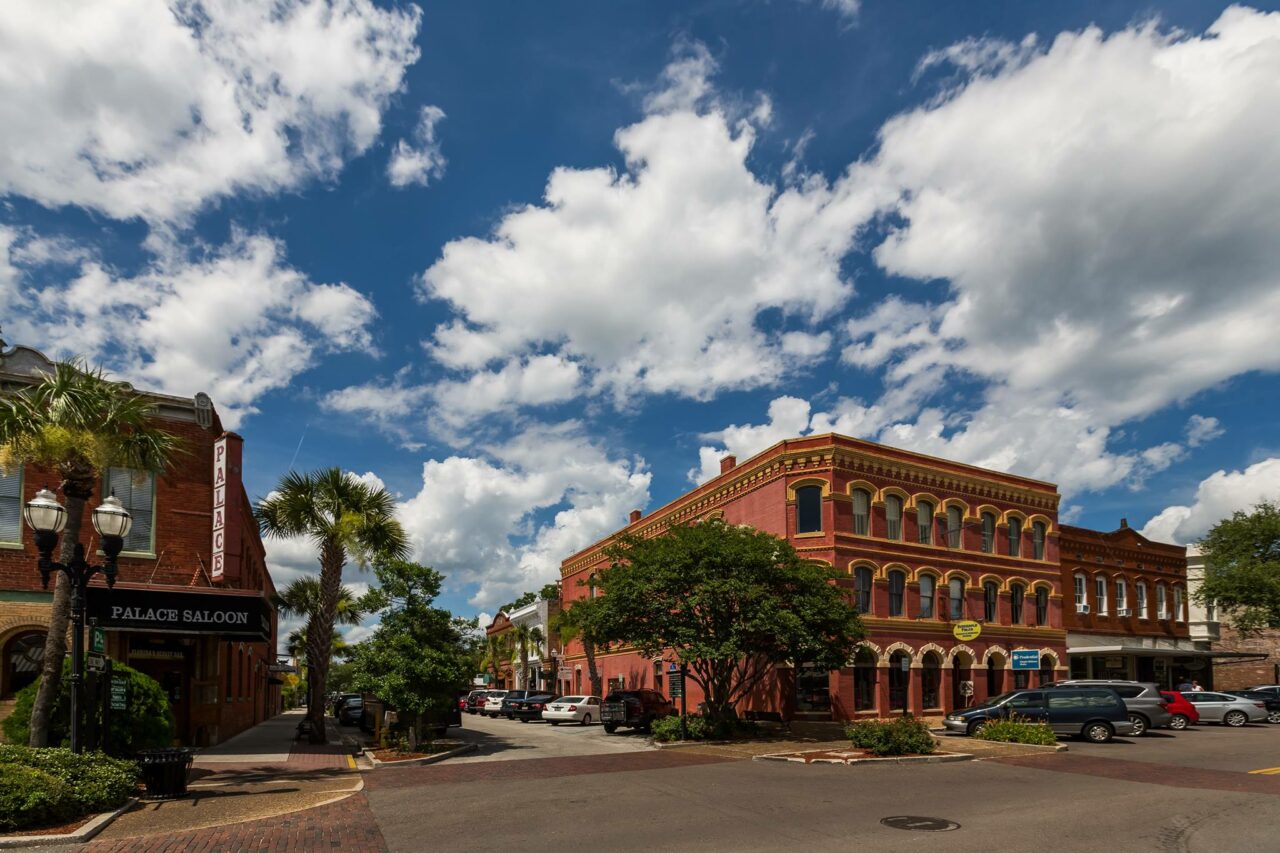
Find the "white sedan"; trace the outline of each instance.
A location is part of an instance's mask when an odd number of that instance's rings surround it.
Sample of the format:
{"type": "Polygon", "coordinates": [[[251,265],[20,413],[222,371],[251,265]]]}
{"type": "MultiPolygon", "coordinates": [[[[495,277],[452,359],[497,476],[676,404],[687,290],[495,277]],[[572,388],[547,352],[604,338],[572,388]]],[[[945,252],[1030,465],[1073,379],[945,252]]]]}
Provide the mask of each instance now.
{"type": "Polygon", "coordinates": [[[496,718],[501,708],[503,699],[507,696],[508,691],[504,690],[494,690],[488,692],[484,705],[480,713],[483,716],[490,716],[496,718]]]}
{"type": "Polygon", "coordinates": [[[553,700],[542,712],[542,719],[554,726],[562,722],[575,722],[581,725],[587,725],[600,720],[601,698],[594,696],[565,696],[553,700]]]}

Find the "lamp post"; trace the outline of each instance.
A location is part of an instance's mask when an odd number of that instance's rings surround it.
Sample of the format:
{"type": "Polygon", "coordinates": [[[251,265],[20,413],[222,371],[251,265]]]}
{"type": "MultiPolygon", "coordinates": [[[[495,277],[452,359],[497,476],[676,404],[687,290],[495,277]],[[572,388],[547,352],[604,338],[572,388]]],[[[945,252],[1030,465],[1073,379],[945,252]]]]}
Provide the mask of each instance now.
{"type": "Polygon", "coordinates": [[[38,565],[44,589],[48,588],[50,576],[57,571],[64,573],[71,585],[70,607],[73,627],[70,704],[71,748],[74,753],[81,753],[79,709],[84,663],[84,629],[87,585],[95,573],[103,572],[108,587],[114,586],[117,569],[116,561],[132,523],[131,515],[114,495],[107,497],[92,513],[92,523],[101,538],[101,547],[105,560],[102,566],[91,565],[86,561],[83,543],[75,542],[73,556],[69,564],[54,562],[53,553],[66,522],[66,509],[58,503],[54,494],[45,488],[23,507],[25,521],[35,532],[35,540],[40,556],[38,565]]]}

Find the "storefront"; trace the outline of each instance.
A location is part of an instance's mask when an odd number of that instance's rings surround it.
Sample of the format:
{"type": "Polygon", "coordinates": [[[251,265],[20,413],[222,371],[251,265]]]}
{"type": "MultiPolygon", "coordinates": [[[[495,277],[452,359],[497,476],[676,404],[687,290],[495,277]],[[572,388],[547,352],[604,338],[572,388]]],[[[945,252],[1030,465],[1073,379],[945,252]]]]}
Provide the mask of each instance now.
{"type": "Polygon", "coordinates": [[[1155,641],[1145,638],[1123,643],[1095,644],[1079,644],[1080,637],[1069,635],[1069,642],[1077,641],[1068,647],[1069,672],[1072,679],[1111,679],[1153,682],[1168,690],[1185,681],[1196,681],[1208,690],[1212,688],[1214,659],[1247,658],[1247,654],[1196,649],[1190,640],[1167,640],[1155,641]]]}

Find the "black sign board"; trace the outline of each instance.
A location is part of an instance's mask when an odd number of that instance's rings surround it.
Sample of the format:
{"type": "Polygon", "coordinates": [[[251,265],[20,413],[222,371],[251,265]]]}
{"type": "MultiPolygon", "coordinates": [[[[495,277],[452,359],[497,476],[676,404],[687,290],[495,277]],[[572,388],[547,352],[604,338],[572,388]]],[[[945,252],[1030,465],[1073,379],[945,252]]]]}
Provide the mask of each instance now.
{"type": "Polygon", "coordinates": [[[264,641],[270,638],[270,608],[264,597],[198,592],[177,592],[169,590],[116,588],[111,590],[93,585],[87,591],[88,616],[97,619],[97,625],[103,628],[153,631],[163,633],[208,634],[264,641]]]}
{"type": "Polygon", "coordinates": [[[114,711],[122,711],[127,710],[127,692],[128,678],[121,676],[112,676],[110,684],[110,709],[114,711]]]}
{"type": "Polygon", "coordinates": [[[669,693],[671,698],[679,698],[683,696],[684,692],[684,681],[683,674],[679,672],[673,672],[668,674],[669,693]]]}

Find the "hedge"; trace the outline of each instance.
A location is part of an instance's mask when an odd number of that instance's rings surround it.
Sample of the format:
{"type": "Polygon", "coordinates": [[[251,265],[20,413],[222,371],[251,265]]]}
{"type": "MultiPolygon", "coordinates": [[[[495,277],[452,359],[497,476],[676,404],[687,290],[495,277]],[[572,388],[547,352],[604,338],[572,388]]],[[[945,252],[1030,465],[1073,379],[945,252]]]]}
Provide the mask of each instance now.
{"type": "Polygon", "coordinates": [[[138,767],[134,762],[110,757],[102,753],[86,753],[78,755],[65,748],[33,748],[3,743],[0,747],[0,767],[22,766],[39,770],[56,778],[68,786],[69,794],[79,813],[99,812],[115,808],[123,804],[135,789],[138,776],[138,767]]]}
{"type": "Polygon", "coordinates": [[[77,807],[67,784],[50,774],[34,768],[15,764],[0,764],[0,832],[8,832],[41,826],[63,823],[74,818],[77,813],[77,807]]]}
{"type": "Polygon", "coordinates": [[[984,740],[1037,745],[1055,745],[1058,737],[1049,726],[1042,722],[1033,722],[1026,718],[987,720],[981,730],[974,733],[974,737],[984,740]]]}
{"type": "Polygon", "coordinates": [[[864,749],[876,756],[926,755],[936,751],[936,743],[926,723],[911,716],[905,716],[886,721],[880,720],[867,720],[854,723],[845,729],[854,747],[864,749]]]}
{"type": "MultiPolygon", "coordinates": [[[[112,663],[113,675],[128,677],[128,710],[112,712],[108,746],[112,756],[133,757],[139,749],[172,746],[175,729],[175,719],[166,694],[155,680],[123,664],[112,663]]],[[[6,739],[13,744],[28,744],[30,719],[40,679],[17,692],[15,709],[2,723],[6,739]]],[[[50,720],[50,744],[69,746],[70,692],[70,661],[64,663],[60,692],[50,720]]],[[[101,714],[99,706],[92,709],[94,713],[101,714]]]]}

